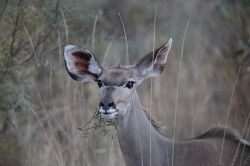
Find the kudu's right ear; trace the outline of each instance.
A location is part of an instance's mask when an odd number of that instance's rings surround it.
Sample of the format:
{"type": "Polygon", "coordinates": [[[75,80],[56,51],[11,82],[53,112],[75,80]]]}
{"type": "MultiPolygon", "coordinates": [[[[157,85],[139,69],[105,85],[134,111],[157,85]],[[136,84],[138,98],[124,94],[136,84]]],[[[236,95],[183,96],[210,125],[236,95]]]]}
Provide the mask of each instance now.
{"type": "Polygon", "coordinates": [[[64,53],[65,65],[67,70],[69,74],[74,80],[86,82],[87,81],[96,80],[100,74],[101,74],[102,70],[99,66],[93,54],[88,50],[84,48],[80,48],[76,46],[71,45],[67,45],[64,49],[64,53]]]}

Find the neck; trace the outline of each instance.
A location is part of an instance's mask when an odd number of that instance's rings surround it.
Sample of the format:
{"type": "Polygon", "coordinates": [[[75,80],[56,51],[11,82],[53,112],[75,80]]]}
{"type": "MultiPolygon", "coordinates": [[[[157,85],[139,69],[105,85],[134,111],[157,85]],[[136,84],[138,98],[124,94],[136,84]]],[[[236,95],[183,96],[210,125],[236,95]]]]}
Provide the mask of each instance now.
{"type": "Polygon", "coordinates": [[[124,118],[119,121],[118,130],[118,137],[122,152],[124,156],[125,161],[127,165],[168,165],[169,162],[170,164],[172,141],[162,136],[158,132],[152,125],[146,116],[142,108],[136,91],[135,91],[131,99],[128,109],[124,118]]]}

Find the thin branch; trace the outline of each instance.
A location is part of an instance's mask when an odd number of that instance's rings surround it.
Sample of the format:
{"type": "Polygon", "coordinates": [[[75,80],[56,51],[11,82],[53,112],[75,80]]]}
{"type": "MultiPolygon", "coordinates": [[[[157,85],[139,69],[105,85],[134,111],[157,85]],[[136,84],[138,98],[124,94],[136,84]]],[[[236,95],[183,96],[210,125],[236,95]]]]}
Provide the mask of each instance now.
{"type": "Polygon", "coordinates": [[[27,36],[29,40],[32,50],[36,60],[37,65],[38,63],[38,58],[35,50],[33,41],[25,25],[24,24],[24,29],[27,36]]]}
{"type": "MultiPolygon", "coordinates": [[[[220,154],[220,164],[221,166],[223,152],[225,140],[226,130],[228,125],[229,117],[230,116],[232,103],[235,92],[238,82],[239,77],[243,64],[244,61],[242,61],[238,69],[235,81],[233,87],[232,93],[231,95],[229,104],[227,112],[226,122],[224,131],[223,135],[222,146],[220,154]]],[[[247,49],[250,43],[250,39],[249,38],[246,48],[247,49]]],[[[243,58],[243,60],[246,55],[246,49],[244,52],[243,58]]]]}
{"type": "MultiPolygon", "coordinates": [[[[157,2],[155,1],[154,15],[154,19],[153,34],[153,49],[152,53],[153,52],[152,64],[153,66],[154,61],[155,47],[156,29],[157,13],[157,2]]],[[[151,78],[150,81],[150,101],[149,116],[151,116],[152,105],[153,93],[153,78],[151,78]]],[[[151,132],[151,126],[150,128],[150,133],[149,140],[150,138],[150,143],[149,147],[150,151],[149,154],[150,152],[150,161],[149,165],[151,166],[152,149],[152,145],[151,142],[152,141],[151,134],[152,130],[151,132]]],[[[150,122],[152,125],[152,118],[150,118],[150,122]]],[[[153,67],[152,66],[152,71],[153,71],[153,67]]]]}
{"type": "MultiPolygon", "coordinates": [[[[46,42],[49,37],[50,37],[52,32],[53,32],[53,31],[52,27],[49,32],[42,37],[40,38],[39,36],[37,43],[34,47],[35,50],[41,45],[46,42]]],[[[55,8],[56,13],[55,14],[55,19],[53,24],[56,24],[58,19],[59,3],[58,0],[55,8]]],[[[31,55],[31,56],[27,58],[23,61],[21,63],[27,62],[33,58],[34,54],[31,55]]],[[[33,52],[33,50],[29,51],[25,54],[24,53],[24,57],[27,56],[33,52]]]]}
{"type": "MultiPolygon", "coordinates": [[[[12,35],[12,38],[10,46],[10,56],[13,57],[14,56],[13,51],[14,53],[14,45],[16,38],[17,27],[19,22],[20,16],[20,12],[21,14],[20,8],[15,19],[14,28],[12,35]]],[[[20,7],[22,2],[22,0],[19,0],[18,5],[16,6],[20,7]]]]}
{"type": "Polygon", "coordinates": [[[2,18],[5,11],[7,7],[9,1],[7,0],[6,0],[1,4],[3,4],[2,9],[0,13],[0,21],[1,19],[2,18]]]}
{"type": "Polygon", "coordinates": [[[62,65],[62,61],[61,58],[63,57],[63,55],[62,57],[63,53],[61,45],[62,45],[61,38],[61,34],[59,30],[58,31],[58,41],[57,39],[58,43],[58,48],[59,62],[59,67],[63,66],[62,65]]]}
{"type": "Polygon", "coordinates": [[[125,41],[126,47],[126,55],[125,53],[126,60],[125,64],[128,65],[129,63],[129,57],[128,46],[128,42],[127,38],[126,31],[125,27],[124,22],[119,12],[118,14],[119,16],[122,24],[125,41]]]}
{"type": "Polygon", "coordinates": [[[92,33],[92,38],[91,45],[93,51],[95,47],[95,38],[96,26],[98,17],[96,16],[95,16],[93,28],[92,33]]]}
{"type": "Polygon", "coordinates": [[[87,122],[84,126],[83,124],[83,127],[77,129],[83,131],[85,130],[85,126],[86,128],[89,124],[93,123],[91,124],[94,124],[93,121],[94,120],[100,115],[98,111],[94,112],[94,113],[90,120],[88,121],[87,122]]]}
{"type": "Polygon", "coordinates": [[[186,37],[187,30],[191,20],[191,16],[190,16],[185,29],[182,43],[181,54],[179,65],[179,70],[177,80],[177,84],[176,97],[175,104],[174,117],[174,121],[173,138],[172,155],[172,166],[174,166],[174,155],[175,145],[175,141],[176,125],[176,121],[178,106],[179,95],[180,81],[181,72],[182,60],[184,49],[184,45],[186,37]]]}
{"type": "Polygon", "coordinates": [[[64,13],[61,7],[60,6],[60,11],[63,18],[64,27],[65,31],[66,42],[68,43],[69,41],[68,32],[68,28],[67,24],[64,13]]]}
{"type": "Polygon", "coordinates": [[[114,37],[115,36],[113,36],[110,42],[109,42],[104,54],[103,58],[102,65],[108,65],[106,63],[108,55],[109,55],[110,49],[113,43],[114,37]]]}

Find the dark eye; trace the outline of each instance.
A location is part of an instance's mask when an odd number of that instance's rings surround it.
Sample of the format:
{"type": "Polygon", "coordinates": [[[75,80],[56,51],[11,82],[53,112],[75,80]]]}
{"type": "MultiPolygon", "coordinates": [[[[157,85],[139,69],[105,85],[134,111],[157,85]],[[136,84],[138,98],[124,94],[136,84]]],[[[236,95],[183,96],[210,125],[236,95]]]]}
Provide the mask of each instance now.
{"type": "Polygon", "coordinates": [[[133,81],[128,81],[126,85],[126,87],[130,89],[134,87],[133,86],[135,82],[133,81]]]}
{"type": "Polygon", "coordinates": [[[97,84],[99,88],[103,86],[103,84],[101,80],[97,80],[97,84]]]}

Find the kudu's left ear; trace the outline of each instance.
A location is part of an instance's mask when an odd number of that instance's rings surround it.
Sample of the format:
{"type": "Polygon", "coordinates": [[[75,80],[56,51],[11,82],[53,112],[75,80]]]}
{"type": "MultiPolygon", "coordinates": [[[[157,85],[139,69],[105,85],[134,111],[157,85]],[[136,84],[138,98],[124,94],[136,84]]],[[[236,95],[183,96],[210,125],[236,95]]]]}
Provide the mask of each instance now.
{"type": "Polygon", "coordinates": [[[158,76],[164,69],[165,65],[167,61],[167,59],[172,43],[172,39],[170,38],[168,42],[154,51],[155,52],[151,52],[142,58],[135,66],[135,68],[138,72],[140,76],[144,78],[158,76]]]}
{"type": "Polygon", "coordinates": [[[88,50],[84,48],[80,48],[76,46],[71,45],[67,45],[64,49],[64,56],[66,68],[69,74],[74,80],[86,82],[87,81],[96,80],[100,74],[101,74],[102,70],[99,66],[93,54],[88,50]]]}

